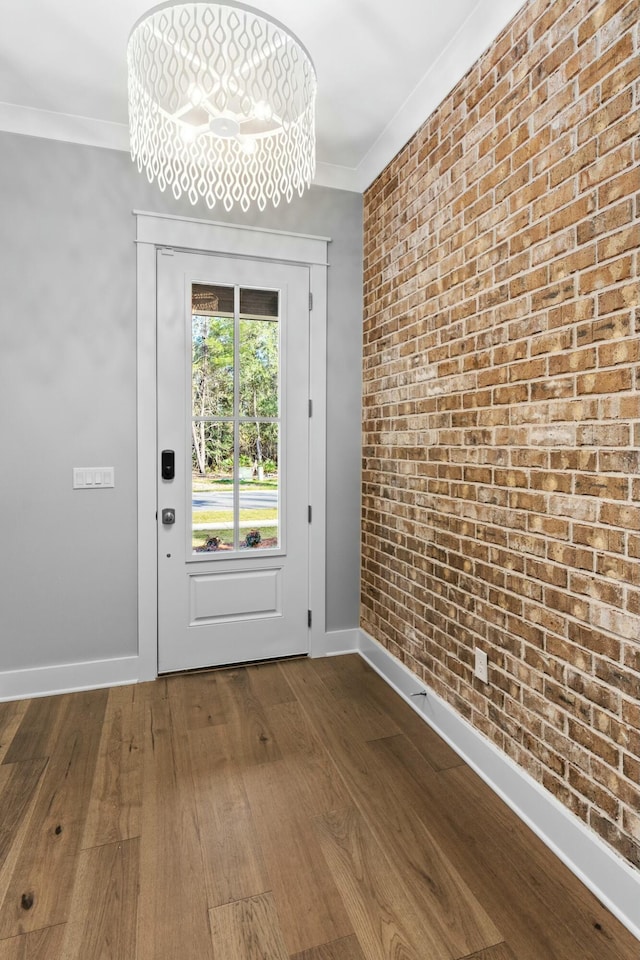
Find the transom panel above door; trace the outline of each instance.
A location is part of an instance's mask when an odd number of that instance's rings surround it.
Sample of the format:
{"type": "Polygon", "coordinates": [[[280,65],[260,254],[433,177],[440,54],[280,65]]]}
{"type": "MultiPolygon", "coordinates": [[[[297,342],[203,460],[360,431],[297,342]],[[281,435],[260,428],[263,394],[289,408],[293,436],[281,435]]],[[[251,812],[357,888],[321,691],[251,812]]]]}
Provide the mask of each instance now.
{"type": "Polygon", "coordinates": [[[306,266],[159,250],[157,267],[158,489],[158,671],[165,672],[306,653],[308,648],[309,492],[309,270],[306,266]]]}

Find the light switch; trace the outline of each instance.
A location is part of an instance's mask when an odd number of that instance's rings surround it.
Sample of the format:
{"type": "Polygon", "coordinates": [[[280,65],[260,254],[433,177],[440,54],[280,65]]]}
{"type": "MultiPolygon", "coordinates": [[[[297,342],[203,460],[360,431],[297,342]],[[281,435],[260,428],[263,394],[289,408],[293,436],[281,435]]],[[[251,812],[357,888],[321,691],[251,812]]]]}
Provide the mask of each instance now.
{"type": "Polygon", "coordinates": [[[98,489],[113,488],[115,484],[114,482],[115,472],[113,467],[103,467],[91,468],[73,467],[73,489],[98,489]]]}

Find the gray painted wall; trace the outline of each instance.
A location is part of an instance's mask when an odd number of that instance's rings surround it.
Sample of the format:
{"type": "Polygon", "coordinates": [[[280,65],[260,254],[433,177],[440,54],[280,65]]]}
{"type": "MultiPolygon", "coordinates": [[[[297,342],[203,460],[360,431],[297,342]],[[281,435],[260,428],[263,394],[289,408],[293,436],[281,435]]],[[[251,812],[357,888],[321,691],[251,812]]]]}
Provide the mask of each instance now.
{"type": "Polygon", "coordinates": [[[0,133],[0,436],[1,440],[0,671],[131,655],[137,653],[136,604],[136,402],[134,209],[180,214],[330,237],[328,364],[328,517],[327,626],[331,630],[358,626],[362,273],[362,197],[351,193],[315,187],[288,207],[246,215],[177,202],[147,183],[124,153],[0,133]],[[116,489],[97,492],[72,491],[72,466],[115,466],[116,489]]]}

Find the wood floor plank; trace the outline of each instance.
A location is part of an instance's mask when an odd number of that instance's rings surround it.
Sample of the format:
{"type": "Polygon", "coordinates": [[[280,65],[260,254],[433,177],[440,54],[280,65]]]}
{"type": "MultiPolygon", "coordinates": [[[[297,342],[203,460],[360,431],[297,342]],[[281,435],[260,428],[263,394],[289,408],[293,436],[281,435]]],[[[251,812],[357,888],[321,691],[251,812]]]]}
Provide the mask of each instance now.
{"type": "MultiPolygon", "coordinates": [[[[366,741],[395,735],[401,732],[400,728],[388,712],[379,709],[377,705],[372,701],[357,695],[346,697],[335,698],[327,705],[335,716],[341,719],[343,723],[348,725],[352,737],[357,740],[366,741]]],[[[312,673],[323,683],[320,674],[322,668],[319,660],[312,660],[307,662],[307,673],[312,673]]],[[[316,694],[320,698],[320,689],[316,686],[316,694]]]]}
{"type": "Polygon", "coordinates": [[[388,714],[384,713],[371,703],[361,698],[346,699],[342,698],[331,704],[332,713],[343,725],[347,726],[353,739],[365,742],[394,735],[401,732],[394,719],[388,714]]]}
{"type": "Polygon", "coordinates": [[[97,690],[70,695],[64,699],[63,714],[58,727],[58,741],[44,773],[28,826],[27,837],[18,856],[0,911],[0,940],[67,921],[72,888],[86,816],[86,810],[96,762],[101,726],[97,719],[103,717],[109,691],[97,690]]]}
{"type": "Polygon", "coordinates": [[[279,926],[278,917],[271,894],[264,894],[259,896],[218,907],[210,910],[211,933],[215,960],[288,960],[288,955],[279,926]]]}
{"type": "Polygon", "coordinates": [[[217,678],[217,671],[207,671],[199,673],[195,673],[172,677],[167,679],[167,693],[170,698],[178,698],[182,701],[186,714],[187,729],[192,730],[225,724],[227,720],[224,709],[224,701],[220,694],[217,678]]]}
{"type": "Polygon", "coordinates": [[[220,695],[228,732],[237,761],[246,764],[259,764],[281,759],[282,755],[268,722],[263,705],[258,698],[252,686],[250,676],[246,668],[222,670],[216,674],[216,682],[220,695]]]}
{"type": "Polygon", "coordinates": [[[354,935],[307,950],[293,956],[290,960],[366,960],[356,936],[354,935]]]}
{"type": "Polygon", "coordinates": [[[110,691],[102,732],[93,784],[88,806],[86,823],[82,846],[87,848],[139,836],[141,827],[140,819],[142,786],[142,754],[144,723],[144,701],[135,685],[114,688],[110,691]]]}
{"type": "Polygon", "coordinates": [[[61,924],[35,931],[12,938],[0,941],[0,960],[61,960],[61,954],[66,924],[61,924]]]}
{"type": "Polygon", "coordinates": [[[189,744],[208,907],[212,907],[258,895],[270,889],[268,877],[241,774],[234,759],[225,726],[218,725],[212,728],[203,728],[191,731],[189,735],[189,744]]]}
{"type": "Polygon", "coordinates": [[[94,847],[80,853],[70,918],[66,925],[61,960],[131,960],[136,957],[136,933],[139,873],[139,838],[94,847]]]}
{"type": "Polygon", "coordinates": [[[354,806],[322,816],[315,821],[325,857],[341,893],[356,934],[367,960],[386,960],[400,956],[405,960],[452,960],[453,955],[437,935],[433,936],[430,926],[423,922],[410,897],[402,878],[388,861],[358,810],[354,806]]]}
{"type": "Polygon", "coordinates": [[[292,661],[287,672],[288,679],[304,709],[309,696],[314,706],[325,703],[335,717],[340,718],[343,724],[347,724],[352,738],[364,742],[375,739],[396,735],[401,732],[392,717],[379,710],[376,705],[364,702],[357,698],[327,698],[326,688],[321,676],[323,668],[319,660],[292,661]]]}
{"type": "Polygon", "coordinates": [[[322,680],[333,698],[338,699],[355,696],[371,671],[364,659],[357,654],[346,654],[341,656],[317,658],[314,662],[315,671],[322,680]]]}
{"type": "Polygon", "coordinates": [[[48,761],[44,759],[17,764],[0,766],[0,810],[2,810],[2,819],[0,823],[0,905],[4,900],[23,846],[27,842],[30,821],[42,782],[42,775],[48,761]]]}
{"type": "Polygon", "coordinates": [[[11,847],[15,842],[19,830],[47,764],[46,758],[4,765],[0,769],[0,809],[2,813],[0,820],[0,865],[5,862],[11,847]]]}
{"type": "Polygon", "coordinates": [[[268,706],[265,710],[265,714],[269,727],[273,733],[282,757],[312,751],[317,748],[317,740],[313,734],[300,703],[296,700],[268,706]]]}
{"type": "Polygon", "coordinates": [[[30,701],[25,700],[21,701],[9,701],[0,703],[0,764],[2,763],[6,754],[21,723],[30,701]]]}
{"type": "Polygon", "coordinates": [[[150,684],[142,683],[135,683],[120,685],[109,688],[106,708],[103,723],[112,719],[114,714],[130,709],[132,704],[139,704],[144,713],[143,706],[148,702],[148,698],[144,695],[144,688],[150,684]]]}
{"type": "Polygon", "coordinates": [[[140,682],[136,685],[146,705],[147,704],[165,699],[169,696],[168,689],[169,682],[172,678],[163,676],[151,681],[140,682]]]}
{"type": "Polygon", "coordinates": [[[295,701],[295,696],[288,682],[279,662],[275,661],[253,665],[250,670],[250,682],[255,695],[264,709],[276,705],[295,701]]]}
{"type": "Polygon", "coordinates": [[[352,736],[352,709],[360,720],[363,716],[363,705],[355,709],[350,700],[343,699],[330,703],[322,703],[318,689],[312,694],[313,680],[308,680],[309,697],[305,708],[330,751],[354,802],[365,817],[384,853],[402,874],[411,899],[415,901],[416,908],[429,918],[434,943],[441,945],[453,957],[462,957],[503,940],[503,935],[424,823],[409,812],[396,778],[385,776],[384,771],[367,744],[352,736]]]}
{"type": "Polygon", "coordinates": [[[212,960],[212,947],[209,930],[205,885],[193,780],[184,717],[181,713],[179,699],[169,698],[150,703],[146,709],[144,755],[144,783],[140,856],[140,893],[138,915],[138,960],[212,960]]]}
{"type": "Polygon", "coordinates": [[[48,757],[51,751],[51,744],[55,742],[57,734],[57,726],[61,717],[64,701],[60,696],[48,696],[31,700],[4,756],[3,763],[11,763],[48,757]]]}
{"type": "Polygon", "coordinates": [[[243,776],[261,848],[263,852],[285,942],[290,953],[295,953],[316,945],[350,935],[354,932],[338,890],[321,852],[312,821],[292,798],[288,769],[284,760],[267,764],[246,766],[243,770],[243,776]]]}
{"type": "Polygon", "coordinates": [[[349,795],[333,761],[323,744],[312,732],[305,714],[298,702],[279,704],[266,710],[267,717],[288,768],[289,802],[306,811],[309,818],[349,804],[349,795]]]}

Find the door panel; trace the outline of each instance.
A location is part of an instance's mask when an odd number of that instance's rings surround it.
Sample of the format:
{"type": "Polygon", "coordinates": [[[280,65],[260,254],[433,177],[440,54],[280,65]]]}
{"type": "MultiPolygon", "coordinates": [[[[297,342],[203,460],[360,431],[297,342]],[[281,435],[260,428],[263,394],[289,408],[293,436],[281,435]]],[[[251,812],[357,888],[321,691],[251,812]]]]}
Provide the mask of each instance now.
{"type": "Polygon", "coordinates": [[[282,567],[271,567],[267,569],[196,575],[190,577],[191,588],[190,619],[191,624],[224,620],[245,620],[260,617],[282,615],[281,592],[282,567]]]}
{"type": "Polygon", "coordinates": [[[161,453],[158,466],[159,670],[163,672],[304,653],[308,650],[308,520],[309,272],[308,267],[165,251],[158,254],[158,450],[175,452],[174,479],[163,479],[161,453]],[[174,522],[161,522],[168,509],[174,522]]]}

